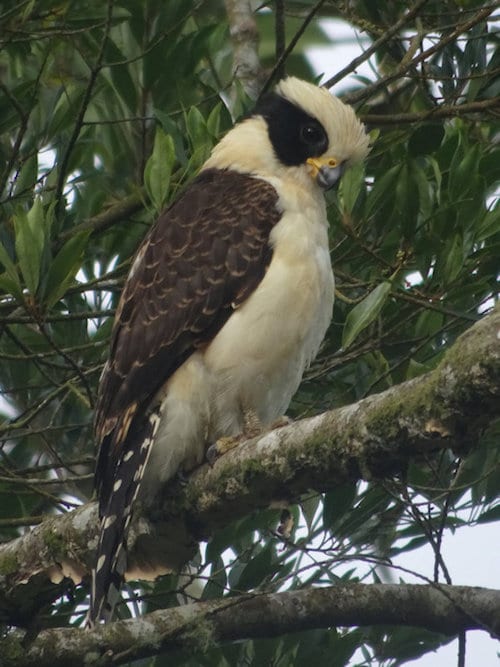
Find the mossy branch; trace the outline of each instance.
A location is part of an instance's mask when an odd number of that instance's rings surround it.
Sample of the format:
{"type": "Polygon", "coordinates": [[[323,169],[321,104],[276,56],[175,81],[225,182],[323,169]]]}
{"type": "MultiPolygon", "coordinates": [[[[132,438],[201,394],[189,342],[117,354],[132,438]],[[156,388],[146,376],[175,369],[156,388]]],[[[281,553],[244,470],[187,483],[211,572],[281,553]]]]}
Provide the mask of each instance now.
{"type": "Polygon", "coordinates": [[[267,594],[247,594],[239,597],[191,604],[151,613],[141,618],[128,620],[97,627],[91,632],[74,628],[65,628],[42,631],[31,645],[22,645],[23,633],[13,633],[4,643],[2,667],[86,667],[124,664],[132,660],[165,653],[184,648],[199,656],[211,646],[240,639],[269,637],[316,628],[395,624],[420,627],[445,635],[453,635],[465,630],[480,629],[497,636],[500,631],[500,592],[489,589],[462,586],[388,584],[352,584],[267,594]]]}
{"type": "MultiPolygon", "coordinates": [[[[173,554],[177,565],[189,557],[195,540],[211,534],[219,527],[256,509],[267,506],[277,499],[293,500],[311,489],[322,492],[343,481],[386,479],[404,470],[410,459],[451,448],[462,453],[474,447],[483,429],[497,418],[500,401],[500,307],[475,324],[458,339],[434,371],[348,406],[298,421],[242,444],[218,460],[212,468],[205,464],[193,473],[185,486],[169,485],[161,512],[162,534],[169,535],[169,520],[173,531],[179,531],[179,521],[189,527],[182,554],[173,554]]],[[[25,607],[30,588],[19,584],[44,571],[55,583],[68,576],[77,582],[88,572],[96,542],[97,516],[95,505],[89,504],[68,514],[51,518],[24,535],[0,547],[0,613],[5,619],[14,618],[21,599],[25,607]]]]}

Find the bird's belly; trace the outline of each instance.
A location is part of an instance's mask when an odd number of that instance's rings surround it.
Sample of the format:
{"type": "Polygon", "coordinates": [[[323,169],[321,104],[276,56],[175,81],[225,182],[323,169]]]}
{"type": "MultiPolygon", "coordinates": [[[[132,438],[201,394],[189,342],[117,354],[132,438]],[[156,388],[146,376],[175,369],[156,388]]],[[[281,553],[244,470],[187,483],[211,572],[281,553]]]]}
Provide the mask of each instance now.
{"type": "Polygon", "coordinates": [[[317,353],[331,318],[333,302],[333,278],[328,250],[318,246],[307,261],[295,262],[286,261],[278,256],[274,258],[263,280],[255,291],[240,308],[235,311],[204,353],[204,359],[212,384],[210,404],[210,439],[240,432],[243,425],[243,412],[250,410],[256,413],[263,424],[268,424],[286,412],[291,399],[298,387],[305,369],[317,353]]]}

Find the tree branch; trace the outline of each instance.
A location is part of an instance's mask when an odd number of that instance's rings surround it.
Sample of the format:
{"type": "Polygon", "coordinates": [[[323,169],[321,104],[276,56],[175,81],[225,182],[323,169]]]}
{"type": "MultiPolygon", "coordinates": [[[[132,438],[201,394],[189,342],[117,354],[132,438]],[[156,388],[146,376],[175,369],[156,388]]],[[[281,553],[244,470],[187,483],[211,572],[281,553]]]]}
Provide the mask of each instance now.
{"type": "Polygon", "coordinates": [[[106,46],[111,28],[113,16],[113,0],[108,0],[107,16],[96,62],[91,70],[89,78],[76,118],[75,124],[61,161],[59,168],[55,199],[57,203],[57,208],[59,212],[64,209],[63,196],[64,185],[66,180],[68,167],[71,155],[82,128],[84,117],[91,99],[94,88],[98,75],[102,68],[102,63],[106,46]]]}
{"type": "Polygon", "coordinates": [[[259,35],[250,0],[225,0],[225,6],[228,19],[230,34],[233,46],[233,72],[235,77],[241,84],[246,94],[253,100],[257,99],[262,86],[263,73],[258,54],[259,35]]]}
{"type": "Polygon", "coordinates": [[[377,40],[359,56],[355,58],[345,67],[323,84],[326,88],[331,88],[349,74],[371,57],[378,49],[393,38],[404,26],[415,18],[428,0],[417,0],[412,8],[402,15],[400,19],[393,25],[388,27],[381,37],[377,40]]]}
{"type": "Polygon", "coordinates": [[[92,631],[69,628],[42,631],[28,649],[21,644],[22,633],[11,634],[5,647],[4,667],[81,667],[117,665],[181,648],[201,652],[216,644],[243,639],[269,637],[316,628],[343,627],[391,624],[422,627],[437,633],[453,635],[465,630],[485,629],[497,636],[500,632],[500,591],[462,586],[386,584],[345,584],[336,586],[268,594],[250,594],[208,602],[201,602],[154,612],[143,617],[97,627],[92,631]]]}
{"type": "Polygon", "coordinates": [[[404,59],[389,74],[370,85],[365,87],[361,90],[346,95],[342,97],[343,101],[349,104],[353,105],[368,99],[381,88],[395,80],[404,77],[408,71],[415,67],[419,63],[424,62],[431,56],[440,51],[443,47],[452,42],[460,35],[484,20],[495,11],[495,5],[488,5],[476,13],[468,20],[457,25],[456,29],[446,34],[435,44],[408,61],[404,59]]]}
{"type": "Polygon", "coordinates": [[[496,97],[489,99],[473,102],[454,105],[444,105],[426,110],[422,111],[394,114],[361,114],[360,118],[363,122],[374,126],[383,125],[395,125],[428,121],[437,118],[444,118],[459,117],[471,113],[485,113],[500,110],[500,99],[496,97]]]}
{"type": "MultiPolygon", "coordinates": [[[[348,406],[293,423],[247,442],[220,458],[213,467],[202,466],[192,474],[185,486],[171,484],[163,504],[161,521],[172,521],[178,530],[179,516],[191,527],[196,525],[195,538],[200,539],[217,529],[257,508],[265,507],[277,499],[293,500],[309,490],[324,491],[348,480],[387,478],[403,470],[411,457],[424,455],[448,448],[464,451],[474,447],[483,428],[497,418],[500,399],[500,307],[461,335],[434,371],[348,406]]],[[[45,521],[26,534],[0,547],[0,610],[6,617],[18,604],[18,596],[26,596],[25,587],[17,585],[44,571],[56,582],[68,575],[77,582],[89,570],[96,542],[97,518],[95,504],[89,504],[70,513],[45,521]]],[[[189,558],[190,544],[186,543],[182,558],[189,558]]]]}
{"type": "Polygon", "coordinates": [[[143,191],[141,190],[126,197],[95,216],[75,225],[70,229],[61,233],[58,237],[57,244],[62,245],[66,240],[79,233],[88,232],[91,234],[100,233],[112,226],[125,220],[144,207],[143,191]]]}

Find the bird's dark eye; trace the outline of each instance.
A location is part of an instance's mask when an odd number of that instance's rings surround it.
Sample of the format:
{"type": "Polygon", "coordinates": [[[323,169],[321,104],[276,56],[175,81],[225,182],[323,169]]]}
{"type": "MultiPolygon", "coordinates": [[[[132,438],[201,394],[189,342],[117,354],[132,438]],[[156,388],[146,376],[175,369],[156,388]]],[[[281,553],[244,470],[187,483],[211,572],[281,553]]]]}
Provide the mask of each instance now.
{"type": "Polygon", "coordinates": [[[303,142],[310,145],[316,145],[321,143],[325,140],[325,135],[323,129],[319,125],[312,123],[307,123],[301,127],[300,135],[303,142]]]}

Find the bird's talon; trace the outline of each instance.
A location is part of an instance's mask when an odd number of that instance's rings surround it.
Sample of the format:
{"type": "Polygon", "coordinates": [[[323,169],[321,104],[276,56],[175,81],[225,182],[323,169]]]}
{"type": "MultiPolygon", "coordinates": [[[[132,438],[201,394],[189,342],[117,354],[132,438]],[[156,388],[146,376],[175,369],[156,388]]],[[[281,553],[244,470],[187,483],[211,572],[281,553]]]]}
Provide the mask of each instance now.
{"type": "Polygon", "coordinates": [[[176,479],[181,486],[186,486],[188,482],[188,477],[183,470],[178,470],[176,474],[176,479]]]}
{"type": "Polygon", "coordinates": [[[238,446],[242,439],[242,436],[228,436],[219,438],[214,444],[209,447],[206,453],[206,457],[209,464],[213,466],[215,462],[219,457],[238,446]]]}
{"type": "Polygon", "coordinates": [[[213,444],[207,449],[206,454],[206,459],[209,465],[212,467],[215,463],[219,456],[219,453],[218,453],[216,444],[213,444]]]}

